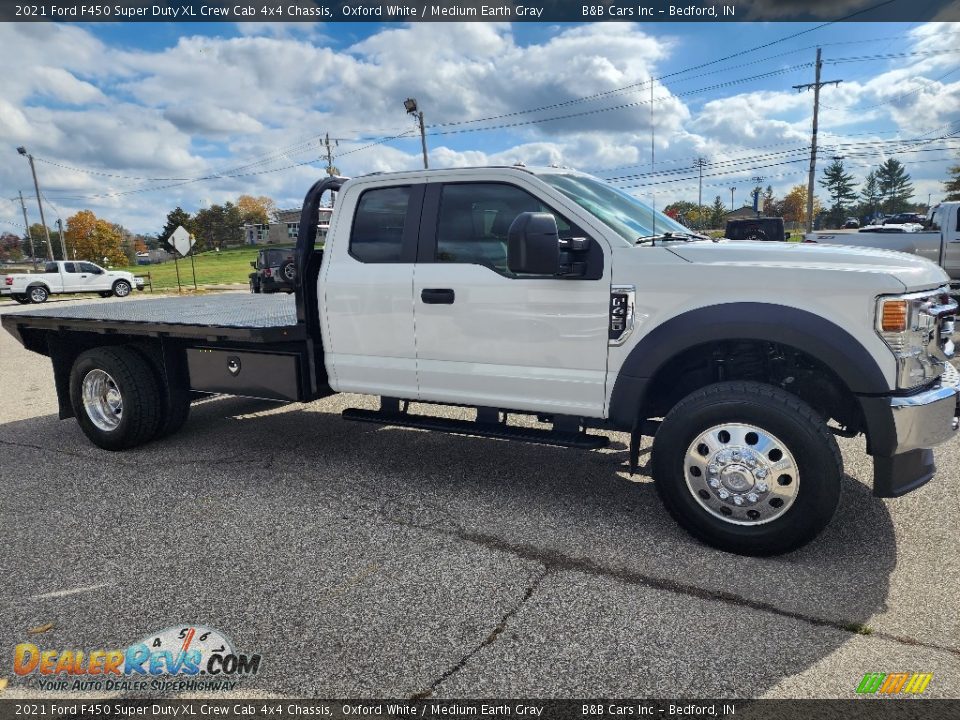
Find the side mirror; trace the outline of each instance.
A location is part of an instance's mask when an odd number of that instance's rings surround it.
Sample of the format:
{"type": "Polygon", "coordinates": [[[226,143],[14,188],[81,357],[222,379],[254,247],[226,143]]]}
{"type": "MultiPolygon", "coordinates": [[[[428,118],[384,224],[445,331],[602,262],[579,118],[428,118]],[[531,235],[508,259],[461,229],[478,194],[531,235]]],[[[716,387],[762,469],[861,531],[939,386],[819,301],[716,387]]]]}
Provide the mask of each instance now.
{"type": "Polygon", "coordinates": [[[560,244],[558,228],[555,217],[549,213],[524,212],[518,215],[511,224],[508,231],[507,264],[509,270],[514,273],[556,276],[560,274],[560,244]]]}

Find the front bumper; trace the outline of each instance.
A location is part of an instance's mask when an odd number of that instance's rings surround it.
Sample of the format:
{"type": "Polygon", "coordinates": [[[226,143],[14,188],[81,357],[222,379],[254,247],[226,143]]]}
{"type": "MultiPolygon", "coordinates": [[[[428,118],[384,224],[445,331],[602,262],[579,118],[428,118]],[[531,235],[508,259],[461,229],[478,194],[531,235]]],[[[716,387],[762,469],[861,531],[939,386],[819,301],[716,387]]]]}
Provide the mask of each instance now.
{"type": "Polygon", "coordinates": [[[897,497],[921,486],[931,479],[935,471],[932,448],[942,444],[957,436],[960,425],[960,372],[949,363],[937,384],[914,395],[861,398],[861,405],[867,425],[868,451],[874,458],[874,494],[881,497],[897,497]]]}

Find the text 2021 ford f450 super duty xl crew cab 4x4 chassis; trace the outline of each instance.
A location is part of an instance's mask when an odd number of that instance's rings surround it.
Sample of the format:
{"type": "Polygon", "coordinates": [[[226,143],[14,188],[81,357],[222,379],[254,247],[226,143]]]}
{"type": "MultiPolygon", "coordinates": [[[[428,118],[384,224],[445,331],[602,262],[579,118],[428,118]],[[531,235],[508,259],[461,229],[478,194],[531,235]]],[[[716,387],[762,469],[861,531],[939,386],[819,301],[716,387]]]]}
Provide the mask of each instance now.
{"type": "Polygon", "coordinates": [[[630,432],[629,466],[636,469],[641,435],[654,435],[651,464],[657,491],[670,512],[693,535],[724,550],[759,555],[790,551],[814,537],[830,519],[838,502],[843,467],[834,434],[866,436],[866,451],[874,457],[874,492],[881,497],[899,497],[934,476],[933,447],[955,436],[958,424],[958,374],[949,361],[954,351],[956,303],[946,294],[947,275],[929,260],[891,252],[801,244],[714,241],[691,235],[679,224],[592,177],[567,170],[495,167],[411,172],[320,180],[306,195],[298,239],[295,300],[254,295],[154,300],[10,313],[2,322],[28,349],[51,357],[62,417],[75,416],[91,441],[105,449],[126,449],[178,430],[196,393],[225,393],[304,403],[338,391],[380,395],[380,411],[346,409],[348,419],[585,448],[601,447],[608,439],[590,428],[630,432]],[[476,407],[476,422],[421,416],[408,411],[409,401],[476,407]],[[328,190],[339,192],[324,250],[314,249],[320,197],[328,190]],[[533,414],[552,429],[510,425],[509,414],[533,414]]]}

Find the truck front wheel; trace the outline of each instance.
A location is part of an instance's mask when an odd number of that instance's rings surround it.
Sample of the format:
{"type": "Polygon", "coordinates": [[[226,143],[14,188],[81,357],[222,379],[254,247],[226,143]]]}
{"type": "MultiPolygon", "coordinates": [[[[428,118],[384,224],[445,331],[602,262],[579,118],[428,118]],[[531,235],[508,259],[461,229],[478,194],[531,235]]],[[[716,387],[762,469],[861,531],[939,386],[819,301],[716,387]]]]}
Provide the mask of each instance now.
{"type": "Polygon", "coordinates": [[[70,377],[70,396],[74,412],[85,435],[96,445],[107,450],[121,450],[142,444],[154,438],[161,420],[161,397],[155,376],[147,361],[135,351],[121,347],[103,347],[84,352],[75,360],[70,377]]]}
{"type": "Polygon", "coordinates": [[[121,298],[129,295],[132,289],[131,284],[125,280],[117,280],[112,287],[114,295],[121,298]]]}
{"type": "Polygon", "coordinates": [[[653,475],[658,493],[673,518],[695,537],[719,549],[740,554],[760,556],[780,554],[799,548],[815,537],[831,519],[838,504],[843,467],[837,442],[817,413],[802,400],[778,388],[755,382],[722,382],[702,388],[683,399],[665,417],[656,435],[652,452],[653,475]]]}

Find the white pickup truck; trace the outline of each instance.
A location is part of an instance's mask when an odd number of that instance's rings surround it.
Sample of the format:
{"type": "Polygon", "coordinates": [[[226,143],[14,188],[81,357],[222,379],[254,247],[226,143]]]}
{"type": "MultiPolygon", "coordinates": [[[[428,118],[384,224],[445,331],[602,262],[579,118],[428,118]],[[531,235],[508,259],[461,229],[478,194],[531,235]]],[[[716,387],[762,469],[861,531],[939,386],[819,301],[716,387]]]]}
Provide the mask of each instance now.
{"type": "Polygon", "coordinates": [[[304,403],[338,392],[380,395],[379,410],[349,408],[342,415],[349,420],[587,449],[605,447],[610,430],[628,433],[629,445],[619,461],[636,471],[642,435],[652,436],[651,476],[668,511],[694,536],[724,550],[758,556],[786,552],[811,540],[832,517],[839,500],[843,467],[835,436],[866,435],[866,452],[873,456],[875,495],[895,498],[926,484],[935,474],[932,448],[957,436],[959,375],[952,365],[957,305],[947,294],[947,275],[935,263],[908,254],[813,244],[738,242],[703,238],[592,176],[556,168],[490,167],[418,171],[321,180],[307,193],[300,221],[295,296],[240,294],[38,309],[3,314],[2,323],[27,349],[51,357],[61,417],[76,417],[87,438],[102,448],[119,451],[174,433],[187,419],[191,400],[203,393],[221,393],[304,403]],[[326,191],[339,191],[324,249],[315,247],[320,201],[326,191]],[[417,402],[475,408],[475,420],[458,420],[415,412],[417,402]]]}
{"type": "Polygon", "coordinates": [[[917,225],[888,225],[863,228],[856,232],[815,232],[805,236],[806,241],[826,244],[859,246],[910,253],[923,257],[941,266],[950,277],[954,293],[960,293],[960,201],[947,201],[934,206],[928,215],[928,227],[917,225]]]}
{"type": "Polygon", "coordinates": [[[0,285],[0,296],[9,296],[21,304],[36,303],[43,303],[53,294],[98,293],[103,297],[114,295],[118,297],[127,297],[134,288],[142,291],[144,286],[143,279],[125,271],[107,270],[93,263],[84,261],[55,261],[46,263],[43,273],[29,273],[6,275],[0,285]]]}

